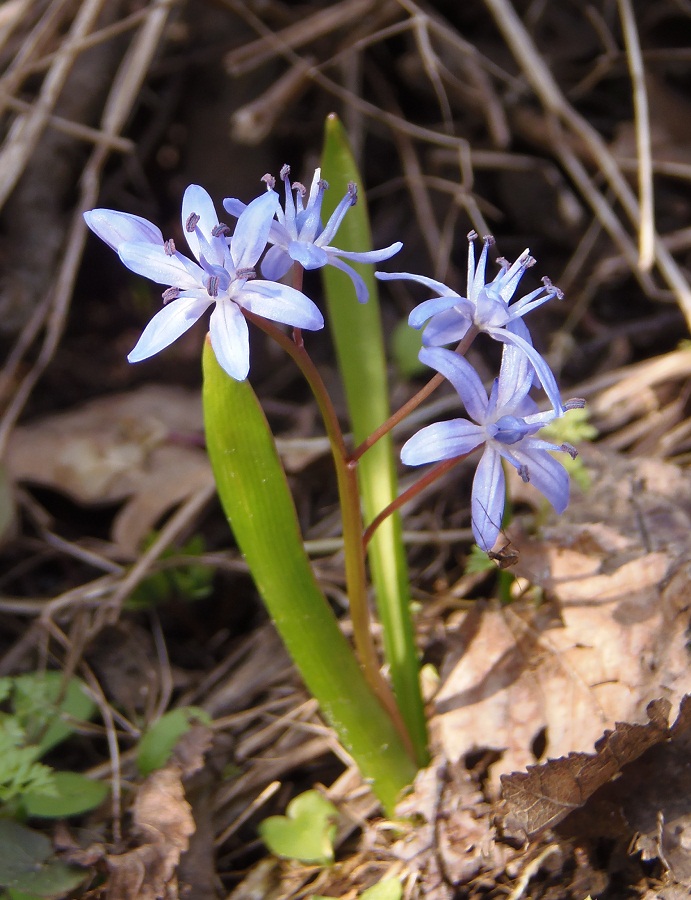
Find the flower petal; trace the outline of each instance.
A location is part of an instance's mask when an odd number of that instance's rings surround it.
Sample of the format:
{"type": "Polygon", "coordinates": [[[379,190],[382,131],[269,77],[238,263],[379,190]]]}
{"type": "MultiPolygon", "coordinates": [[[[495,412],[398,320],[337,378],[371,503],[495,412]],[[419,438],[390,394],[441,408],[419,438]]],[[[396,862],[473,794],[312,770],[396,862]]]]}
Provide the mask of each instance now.
{"type": "MultiPolygon", "coordinates": [[[[422,302],[415,307],[409,314],[408,323],[411,327],[418,329],[422,327],[428,320],[435,316],[454,308],[460,302],[467,304],[470,308],[470,317],[472,317],[472,305],[459,296],[452,293],[439,297],[432,298],[422,302]]],[[[459,312],[459,316],[464,314],[459,312]]]]}
{"type": "Polygon", "coordinates": [[[272,191],[268,191],[251,202],[239,217],[230,245],[231,257],[236,268],[250,268],[254,266],[265,248],[268,239],[272,221],[279,203],[278,193],[272,191]]]}
{"type": "Polygon", "coordinates": [[[240,293],[234,298],[237,303],[249,311],[268,319],[308,330],[318,330],[324,327],[323,316],[315,304],[302,293],[291,287],[270,281],[254,280],[248,282],[240,293]]]}
{"type": "Polygon", "coordinates": [[[280,280],[292,266],[293,261],[282,246],[275,245],[269,248],[261,264],[261,272],[265,279],[276,281],[280,280]]]}
{"type": "MultiPolygon", "coordinates": [[[[198,227],[208,242],[212,242],[212,231],[219,223],[218,217],[212,198],[204,188],[195,184],[191,184],[186,188],[183,198],[181,212],[182,228],[189,246],[198,261],[201,257],[201,252],[198,235],[193,231],[187,231],[187,223],[191,214],[199,216],[198,227]]],[[[218,260],[214,258],[213,262],[218,264],[218,260]]]]}
{"type": "Polygon", "coordinates": [[[525,438],[514,452],[516,457],[527,466],[530,483],[542,493],[552,505],[557,513],[562,514],[569,503],[569,476],[564,466],[547,451],[543,448],[544,442],[538,439],[525,438]]]}
{"type": "Polygon", "coordinates": [[[287,247],[287,251],[291,259],[299,263],[305,269],[310,270],[320,268],[329,263],[329,256],[323,249],[313,244],[300,241],[290,241],[287,247]]]}
{"type": "Polygon", "coordinates": [[[223,207],[227,213],[237,219],[243,213],[247,206],[244,202],[236,198],[225,198],[223,201],[223,207]]]}
{"type": "Polygon", "coordinates": [[[441,297],[457,297],[458,295],[444,284],[428,277],[416,274],[399,272],[399,273],[376,272],[375,277],[380,280],[412,280],[424,285],[434,291],[441,297]]]}
{"type": "Polygon", "coordinates": [[[122,243],[138,242],[163,245],[164,241],[161,231],[153,224],[147,220],[137,216],[114,210],[98,208],[83,213],[87,226],[116,252],[122,243]]]}
{"type": "Polygon", "coordinates": [[[477,373],[473,367],[466,359],[451,351],[440,348],[427,348],[423,347],[419,354],[420,361],[433,368],[450,381],[459,394],[470,417],[480,425],[484,425],[486,420],[488,405],[487,393],[477,373]]]}
{"type": "Polygon", "coordinates": [[[233,301],[225,300],[217,304],[210,318],[209,326],[211,343],[219,365],[234,379],[240,381],[245,380],[249,371],[249,335],[247,323],[239,307],[233,301]]]}
{"type": "Polygon", "coordinates": [[[473,482],[471,508],[472,512],[472,529],[477,543],[486,553],[491,551],[499,536],[506,498],[505,479],[500,455],[491,446],[487,446],[477,468],[473,482]]]}
{"type": "Polygon", "coordinates": [[[465,419],[455,419],[445,422],[435,423],[421,429],[404,444],[401,450],[401,459],[404,464],[414,466],[450,459],[469,453],[484,442],[485,436],[481,427],[465,419]]]}
{"type": "Polygon", "coordinates": [[[121,260],[131,271],[148,278],[157,283],[165,285],[171,285],[184,290],[198,289],[202,285],[205,274],[200,267],[177,252],[169,256],[165,251],[163,245],[157,246],[152,244],[136,243],[126,243],[121,245],[118,252],[121,260]]]}
{"type": "Polygon", "coordinates": [[[486,332],[500,342],[511,344],[523,351],[530,361],[540,382],[552,405],[557,416],[563,415],[564,410],[556,380],[550,368],[534,347],[518,335],[505,329],[495,328],[487,328],[486,332]]]}
{"type": "Polygon", "coordinates": [[[390,258],[401,250],[403,246],[402,242],[397,242],[385,248],[379,250],[363,251],[346,251],[330,246],[323,246],[323,249],[344,259],[367,264],[380,262],[390,258]]]}
{"type": "Polygon", "coordinates": [[[361,303],[367,302],[369,298],[369,293],[366,285],[362,277],[351,266],[332,255],[329,255],[329,264],[347,274],[353,283],[355,289],[357,301],[361,303]]]}
{"type": "Polygon", "coordinates": [[[428,347],[443,346],[453,343],[457,343],[464,338],[471,324],[470,320],[464,316],[455,307],[437,314],[430,319],[424,329],[422,336],[423,345],[428,347]]]}
{"type": "Polygon", "coordinates": [[[162,308],[149,322],[134,348],[127,357],[128,361],[132,363],[141,361],[150,357],[171,344],[197,321],[212,302],[210,296],[199,296],[179,297],[162,308]]]}

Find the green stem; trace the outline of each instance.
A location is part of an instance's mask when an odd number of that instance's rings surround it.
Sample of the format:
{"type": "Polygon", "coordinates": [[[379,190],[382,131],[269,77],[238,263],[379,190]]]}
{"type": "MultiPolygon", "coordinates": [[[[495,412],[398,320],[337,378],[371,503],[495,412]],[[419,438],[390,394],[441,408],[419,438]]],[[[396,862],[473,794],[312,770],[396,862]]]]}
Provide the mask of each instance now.
{"type": "Polygon", "coordinates": [[[371,623],[367,593],[367,581],[365,559],[362,542],[363,527],[356,467],[348,462],[348,452],[338,418],[323,380],[307,351],[302,340],[298,344],[270,322],[245,310],[246,317],[274,340],[292,357],[310,386],[319,408],[331,446],[337,481],[342,520],[346,583],[355,647],[368,682],[395,723],[406,745],[410,747],[410,739],[391,689],[381,674],[376,647],[372,638],[371,623]]]}

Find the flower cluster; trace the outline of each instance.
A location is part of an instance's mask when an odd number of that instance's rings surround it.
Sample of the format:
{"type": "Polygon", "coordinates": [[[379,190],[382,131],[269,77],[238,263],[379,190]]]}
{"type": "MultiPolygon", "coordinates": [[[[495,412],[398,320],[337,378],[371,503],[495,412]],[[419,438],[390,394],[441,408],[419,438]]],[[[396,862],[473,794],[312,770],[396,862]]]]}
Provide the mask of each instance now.
{"type": "Polygon", "coordinates": [[[299,329],[318,330],[325,324],[320,310],[305,294],[278,281],[295,262],[308,270],[331,265],[349,274],[360,302],[367,301],[367,290],[360,275],[342,259],[370,263],[387,259],[401,248],[400,242],[380,251],[354,252],[339,250],[330,244],[348,209],[357,201],[357,190],[352,184],[325,226],[321,222],[322,196],[328,186],[317,168],[306,205],[304,186],[288,182],[289,168],[285,165],[280,173],[286,187],[285,209],[281,209],[272,176],[264,176],[268,191],[247,205],[236,199],[224,200],[225,211],[238,218],[234,232],[219,222],[212,199],[203,187],[191,184],[185,191],[182,206],[182,229],[196,262],[179,253],[172,238],[166,241],[158,227],[140,217],[110,209],[94,209],[83,214],[89,228],[116,251],[127,268],[167,287],[162,296],[164,307],[152,318],[128,357],[130,363],[147,359],[175,341],[214,304],[209,323],[211,343],[220,365],[233,379],[244,380],[249,372],[249,334],[243,310],[299,329]],[[256,279],[256,266],[268,243],[272,245],[261,266],[265,279],[256,279]]]}
{"type": "Polygon", "coordinates": [[[409,324],[416,329],[424,328],[420,360],[442,374],[455,388],[471,420],[457,419],[428,426],[416,433],[401,449],[402,462],[413,466],[465,456],[480,446],[485,446],[472,485],[471,520],[474,536],[481,549],[491,551],[499,536],[505,503],[505,481],[502,459],[514,466],[523,480],[539,489],[559,513],[566,508],[569,497],[569,478],[565,469],[550,453],[561,450],[575,458],[576,450],[568,444],[559,446],[535,437],[540,428],[570,409],[584,406],[582,399],[563,403],[552,370],[536,350],[522,316],[554,297],[562,298],[562,292],[544,277],[541,287],[510,303],[523,275],[536,262],[526,249],[513,264],[499,258],[500,272],[488,283],[486,273],[489,246],[495,242],[486,236],[479,260],[475,262],[475,231],[468,234],[469,244],[466,297],[439,282],[411,273],[375,273],[380,280],[405,279],[420,282],[438,295],[415,306],[409,317],[409,324]],[[462,341],[472,331],[483,332],[504,345],[499,376],[495,380],[488,396],[476,372],[465,358],[441,347],[462,341]],[[536,377],[553,407],[542,414],[528,394],[536,377]]]}
{"type": "MultiPolygon", "coordinates": [[[[348,274],[359,302],[369,299],[365,282],[349,263],[380,263],[401,250],[400,241],[380,250],[357,252],[341,250],[332,244],[347,211],[357,200],[357,187],[352,183],[324,226],[321,214],[326,183],[317,168],[309,192],[301,183],[289,181],[290,167],[284,166],[280,173],[286,195],[282,206],[272,175],[263,176],[267,191],[248,204],[232,197],[223,201],[224,210],[237,220],[234,231],[219,222],[212,199],[200,185],[189,185],[182,202],[182,229],[194,259],[183,256],[155,225],[135,215],[99,208],[84,214],[88,226],[115,251],[129,269],[165,286],[162,309],[153,316],[128,358],[132,362],[147,359],[172,343],[213,306],[209,324],[211,343],[220,365],[233,379],[244,380],[249,372],[249,335],[245,312],[301,329],[318,330],[325,324],[320,310],[303,292],[279,281],[294,266],[312,270],[330,265],[348,274]],[[261,256],[262,279],[256,276],[261,256]]],[[[415,466],[464,456],[483,446],[472,490],[472,526],[478,545],[490,552],[498,537],[505,503],[505,483],[502,460],[514,466],[522,478],[537,487],[560,513],[568,503],[569,483],[566,471],[550,453],[560,450],[575,456],[573,447],[554,445],[535,436],[541,427],[583,401],[562,402],[553,372],[534,346],[523,316],[561,292],[545,277],[542,286],[511,303],[522,276],[535,261],[526,249],[513,264],[500,258],[500,272],[488,282],[486,272],[491,237],[485,237],[479,260],[475,258],[476,232],[469,233],[467,288],[465,297],[429,277],[407,273],[375,273],[380,280],[404,279],[419,282],[435,294],[411,311],[409,325],[424,332],[420,360],[435,369],[453,384],[470,418],[459,418],[425,427],[407,441],[400,455],[405,464],[415,466]],[[484,333],[504,345],[500,372],[488,395],[475,371],[464,357],[443,347],[484,333]],[[542,413],[528,394],[535,380],[541,385],[553,407],[542,413]]]]}

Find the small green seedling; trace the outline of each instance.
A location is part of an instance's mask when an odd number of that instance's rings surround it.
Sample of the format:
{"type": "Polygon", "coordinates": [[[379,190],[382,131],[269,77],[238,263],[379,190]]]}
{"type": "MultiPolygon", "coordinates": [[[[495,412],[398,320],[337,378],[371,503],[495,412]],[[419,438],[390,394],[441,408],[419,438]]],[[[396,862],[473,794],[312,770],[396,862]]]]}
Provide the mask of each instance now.
{"type": "Polygon", "coordinates": [[[211,720],[207,712],[198,707],[190,706],[172,710],[166,713],[153,724],[143,736],[139,744],[137,755],[137,767],[142,775],[147,775],[167,764],[176,745],[182,736],[187,733],[196,721],[206,725],[210,724],[211,720]]]}
{"type": "Polygon", "coordinates": [[[281,857],[319,865],[329,865],[333,863],[334,855],[333,843],[336,833],[336,821],[338,814],[336,807],[318,792],[313,790],[299,795],[289,803],[285,816],[272,816],[263,821],[259,827],[260,836],[271,852],[281,857]]]}

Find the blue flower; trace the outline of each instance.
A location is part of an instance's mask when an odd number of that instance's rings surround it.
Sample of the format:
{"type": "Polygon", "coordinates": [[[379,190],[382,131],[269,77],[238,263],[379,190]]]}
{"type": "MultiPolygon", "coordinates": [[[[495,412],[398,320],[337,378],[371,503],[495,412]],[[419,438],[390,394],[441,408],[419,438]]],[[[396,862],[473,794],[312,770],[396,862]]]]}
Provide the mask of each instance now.
{"type": "Polygon", "coordinates": [[[182,221],[188,244],[198,263],[179,253],[172,240],[165,241],[159,229],[145,219],[113,210],[95,209],[84,214],[87,225],[117,253],[127,268],[160,284],[171,285],[163,294],[164,307],[150,321],[128,358],[130,362],[143,361],[168,346],[194,324],[210,306],[215,304],[209,323],[211,343],[219,363],[228,374],[237,380],[245,380],[249,370],[249,335],[243,309],[268,319],[305,329],[317,330],[323,327],[324,320],[317,307],[302,293],[290,287],[255,278],[254,266],[265,248],[278,201],[276,195],[267,194],[250,203],[239,218],[232,238],[227,237],[228,229],[219,223],[211,196],[201,187],[191,184],[185,191],[182,207],[182,221]]]}
{"type": "MultiPolygon", "coordinates": [[[[570,445],[559,446],[535,437],[536,432],[557,417],[556,411],[540,412],[528,394],[531,384],[529,365],[525,355],[514,347],[505,346],[499,376],[494,382],[489,397],[478,375],[466,359],[448,350],[439,348],[422,348],[419,357],[421,361],[435,369],[452,383],[462,400],[470,419],[460,418],[425,426],[406,442],[401,451],[401,459],[405,464],[413,466],[450,459],[468,454],[480,446],[485,446],[473,480],[471,508],[472,530],[478,545],[487,552],[491,551],[499,535],[505,502],[505,480],[502,458],[514,466],[523,480],[532,483],[549,501],[558,513],[564,512],[569,500],[569,477],[563,466],[548,451],[563,451],[575,458],[576,452],[570,445]]],[[[582,406],[584,401],[574,400],[564,405],[566,409],[582,406]]]]}
{"type": "Polygon", "coordinates": [[[463,297],[442,283],[420,275],[405,273],[375,273],[380,280],[404,279],[416,281],[436,292],[438,296],[421,303],[409,314],[409,324],[417,330],[426,325],[423,334],[423,343],[427,346],[441,346],[462,340],[472,325],[501,342],[514,346],[526,355],[557,414],[563,413],[555,378],[548,365],[533,346],[529,332],[521,317],[553,297],[562,297],[562,292],[545,277],[542,286],[509,305],[523,273],[536,262],[526,249],[512,265],[506,259],[498,259],[502,269],[491,282],[486,283],[486,268],[489,246],[494,242],[492,237],[486,237],[480,258],[476,266],[474,243],[477,234],[472,232],[468,235],[469,247],[467,278],[467,296],[463,297]]]}
{"type": "MultiPolygon", "coordinates": [[[[363,263],[376,263],[388,259],[401,249],[403,243],[397,242],[381,250],[357,252],[341,250],[330,245],[347,211],[357,200],[357,187],[351,182],[346,193],[324,227],[321,221],[321,210],[324,192],[329,186],[321,177],[321,169],[316,169],[306,204],[307,189],[297,181],[291,185],[289,178],[291,167],[284,165],[279,174],[285,185],[285,200],[284,209],[278,208],[276,214],[277,220],[272,223],[268,238],[269,243],[273,245],[268,251],[262,263],[262,275],[275,281],[281,279],[296,261],[305,269],[315,269],[330,265],[343,271],[352,279],[358,302],[367,302],[368,292],[362,277],[342,259],[363,263]]],[[[240,216],[246,206],[239,199],[226,199],[223,206],[230,215],[240,216]]],[[[263,177],[269,192],[274,193],[275,179],[268,175],[263,177]]]]}

